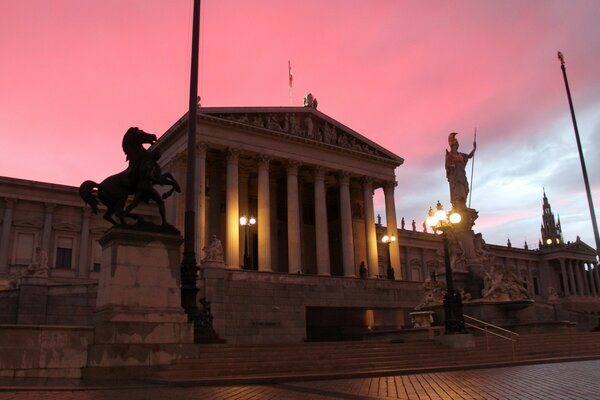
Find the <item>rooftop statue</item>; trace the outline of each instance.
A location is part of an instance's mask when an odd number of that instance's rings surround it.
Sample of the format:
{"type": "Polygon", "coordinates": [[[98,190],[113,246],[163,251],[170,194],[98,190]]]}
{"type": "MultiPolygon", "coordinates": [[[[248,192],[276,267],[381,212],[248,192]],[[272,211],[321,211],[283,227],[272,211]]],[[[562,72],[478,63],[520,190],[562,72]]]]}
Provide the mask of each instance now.
{"type": "Polygon", "coordinates": [[[161,155],[155,150],[148,150],[142,145],[147,144],[153,144],[157,139],[156,135],[147,133],[136,127],[130,127],[122,139],[122,148],[129,163],[128,168],[120,173],[108,177],[99,184],[89,180],[82,183],[79,189],[79,193],[83,200],[92,208],[93,212],[97,214],[99,201],[108,208],[103,218],[115,225],[126,225],[125,217],[134,218],[139,223],[143,222],[141,216],[131,213],[141,202],[148,203],[151,199],[158,205],[162,226],[171,226],[166,222],[164,200],[175,191],[180,193],[180,186],[170,173],[162,173],[161,169],[157,162],[161,155]],[[167,185],[171,188],[162,195],[153,187],[157,185],[167,185]],[[128,197],[133,196],[132,201],[127,205],[128,197]]]}
{"type": "Polygon", "coordinates": [[[473,143],[473,149],[469,154],[458,152],[459,143],[455,136],[459,133],[451,132],[448,139],[450,151],[446,150],[445,165],[447,178],[449,183],[451,202],[454,209],[465,209],[469,191],[469,184],[466,175],[465,169],[469,159],[473,157],[476,149],[476,142],[473,143]]]}

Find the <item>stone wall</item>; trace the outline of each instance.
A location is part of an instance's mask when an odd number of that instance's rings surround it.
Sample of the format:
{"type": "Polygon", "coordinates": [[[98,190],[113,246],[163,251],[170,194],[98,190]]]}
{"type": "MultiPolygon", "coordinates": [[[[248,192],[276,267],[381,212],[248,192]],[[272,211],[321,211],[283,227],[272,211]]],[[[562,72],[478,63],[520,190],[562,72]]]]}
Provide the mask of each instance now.
{"type": "Polygon", "coordinates": [[[80,327],[21,325],[0,325],[0,376],[7,377],[46,377],[77,378],[81,377],[81,369],[86,365],[88,345],[93,342],[93,327],[80,327]]]}
{"type": "Polygon", "coordinates": [[[228,270],[220,268],[203,268],[201,272],[200,289],[200,297],[205,296],[212,303],[211,307],[214,318],[214,327],[217,333],[230,344],[254,344],[303,342],[306,338],[306,308],[311,307],[320,307],[350,309],[355,308],[379,310],[388,310],[393,309],[408,313],[422,300],[422,288],[420,283],[371,279],[346,278],[303,275],[292,275],[285,273],[261,273],[249,271],[228,270]]]}
{"type": "Polygon", "coordinates": [[[95,307],[97,294],[97,284],[61,285],[52,286],[38,283],[22,285],[20,288],[0,291],[0,324],[31,324],[79,326],[92,325],[92,313],[95,307]]]}
{"type": "Polygon", "coordinates": [[[65,285],[49,287],[48,294],[46,320],[46,324],[57,325],[92,325],[92,313],[96,305],[96,301],[98,284],[88,284],[86,285],[65,285]]]}
{"type": "Polygon", "coordinates": [[[19,297],[19,291],[15,289],[11,290],[4,290],[0,291],[0,324],[13,324],[17,322],[18,305],[19,297]]]}

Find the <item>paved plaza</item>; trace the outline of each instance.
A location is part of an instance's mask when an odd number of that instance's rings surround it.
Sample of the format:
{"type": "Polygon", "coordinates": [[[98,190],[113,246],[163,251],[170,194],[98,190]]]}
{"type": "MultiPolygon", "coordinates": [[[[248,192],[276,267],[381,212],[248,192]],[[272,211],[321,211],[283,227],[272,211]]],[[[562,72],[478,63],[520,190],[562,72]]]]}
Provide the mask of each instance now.
{"type": "Polygon", "coordinates": [[[192,387],[139,386],[121,387],[84,387],[80,384],[66,381],[50,390],[50,382],[33,383],[2,381],[0,400],[10,399],[45,400],[55,399],[68,400],[132,400],[177,399],[188,400],[205,399],[209,400],[250,399],[315,400],[348,399],[355,400],[378,399],[450,399],[563,400],[589,400],[600,399],[600,360],[510,367],[397,376],[286,383],[267,385],[210,386],[192,387]],[[21,384],[15,387],[8,386],[21,384]]]}

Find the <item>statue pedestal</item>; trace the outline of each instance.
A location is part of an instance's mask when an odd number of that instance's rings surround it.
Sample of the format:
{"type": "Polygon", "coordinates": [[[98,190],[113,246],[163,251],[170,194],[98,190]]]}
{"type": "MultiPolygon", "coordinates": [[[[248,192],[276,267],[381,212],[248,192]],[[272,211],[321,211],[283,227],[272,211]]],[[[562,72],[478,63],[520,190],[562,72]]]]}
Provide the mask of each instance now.
{"type": "Polygon", "coordinates": [[[136,366],[151,366],[171,363],[173,359],[182,357],[182,346],[193,343],[193,325],[187,321],[187,316],[181,307],[180,286],[180,247],[182,240],[179,234],[149,232],[118,227],[113,227],[100,240],[103,251],[96,307],[94,315],[94,344],[89,347],[88,370],[101,367],[136,366]]]}
{"type": "Polygon", "coordinates": [[[19,292],[17,322],[19,324],[29,324],[34,325],[46,323],[47,306],[48,298],[48,277],[42,277],[22,276],[18,281],[19,292]]]}

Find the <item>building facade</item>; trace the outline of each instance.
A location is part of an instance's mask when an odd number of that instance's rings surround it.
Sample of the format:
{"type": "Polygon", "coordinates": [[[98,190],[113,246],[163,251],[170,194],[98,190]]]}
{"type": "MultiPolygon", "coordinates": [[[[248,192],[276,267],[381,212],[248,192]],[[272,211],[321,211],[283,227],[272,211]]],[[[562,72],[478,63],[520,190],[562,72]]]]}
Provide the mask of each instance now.
{"type": "MultiPolygon", "coordinates": [[[[340,337],[384,327],[409,326],[408,313],[423,300],[423,283],[443,269],[443,246],[439,235],[396,223],[394,193],[396,189],[395,170],[404,160],[312,107],[257,107],[249,108],[200,108],[197,121],[196,188],[197,258],[200,264],[203,249],[213,236],[222,241],[224,253],[223,271],[202,270],[200,294],[212,301],[216,331],[231,343],[268,342],[340,337]],[[374,214],[373,191],[384,191],[386,226],[374,214]],[[255,217],[255,225],[239,225],[242,217],[255,217]],[[384,244],[383,236],[394,236],[398,240],[384,244]]],[[[9,289],[9,281],[34,263],[37,247],[47,255],[49,286],[95,285],[103,251],[98,241],[110,225],[84,205],[75,187],[0,177],[0,276],[3,289],[9,289]]],[[[491,256],[481,272],[498,265],[512,270],[524,281],[530,297],[539,303],[558,305],[570,311],[600,314],[600,280],[595,250],[579,240],[564,242],[559,223],[555,221],[545,193],[542,208],[542,240],[538,250],[485,244],[491,256]]],[[[163,171],[172,173],[185,189],[187,115],[175,123],[155,144],[163,171]]],[[[183,231],[185,192],[170,197],[166,203],[168,220],[183,231]]],[[[71,323],[68,317],[52,310],[52,323],[71,323]]],[[[16,324],[18,317],[9,312],[0,315],[2,322],[16,324]]],[[[157,216],[152,203],[140,211],[151,219],[157,216]]],[[[0,298],[15,298],[17,289],[0,291],[0,298]]],[[[481,297],[477,286],[470,291],[474,299],[481,297]]],[[[87,317],[83,315],[76,323],[83,324],[87,317]]],[[[67,293],[56,288],[53,293],[67,293]]]]}

